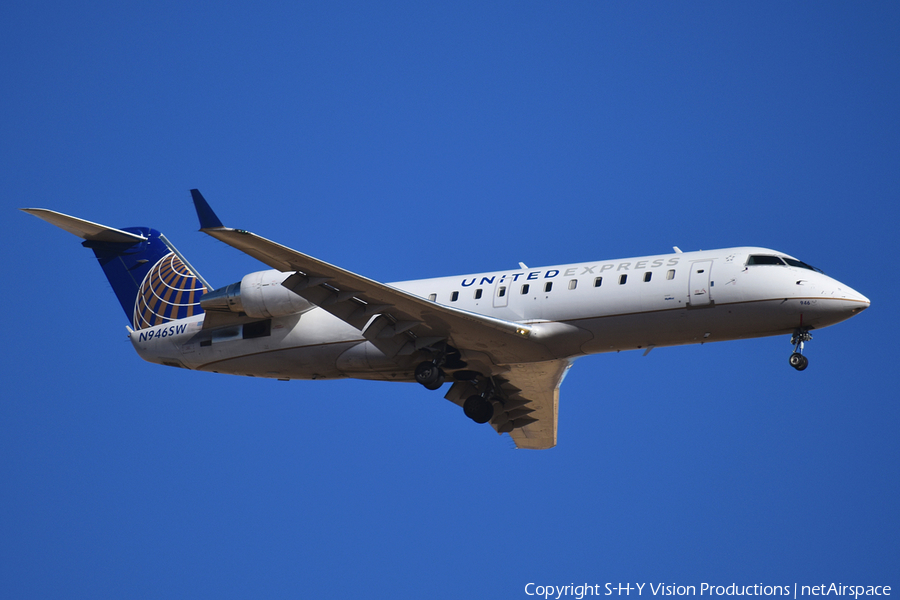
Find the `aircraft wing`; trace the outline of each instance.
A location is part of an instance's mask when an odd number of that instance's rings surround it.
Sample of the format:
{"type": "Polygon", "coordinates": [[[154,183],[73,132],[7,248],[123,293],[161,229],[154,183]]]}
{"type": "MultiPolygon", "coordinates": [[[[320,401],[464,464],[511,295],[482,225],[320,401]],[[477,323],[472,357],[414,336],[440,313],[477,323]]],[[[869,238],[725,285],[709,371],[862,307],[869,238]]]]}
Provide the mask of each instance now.
{"type": "Polygon", "coordinates": [[[490,385],[498,393],[492,425],[498,433],[510,433],[518,448],[541,449],[556,446],[559,387],[571,363],[553,343],[561,334],[572,339],[591,335],[570,325],[559,323],[522,324],[446,306],[348,271],[246,231],[224,227],[198,190],[191,190],[203,232],[283,272],[293,272],[282,285],[362,332],[362,336],[389,357],[410,355],[423,348],[436,347],[445,342],[458,349],[469,368],[484,375],[475,380],[455,382],[445,397],[461,406],[470,395],[483,393],[490,385]]]}
{"type": "MultiPolygon", "coordinates": [[[[558,360],[539,363],[513,364],[511,372],[502,378],[507,381],[506,385],[519,389],[508,396],[507,406],[517,398],[529,400],[523,407],[534,411],[526,415],[536,421],[512,429],[509,433],[518,448],[533,449],[545,449],[554,447],[557,442],[557,431],[559,396],[559,388],[572,363],[567,360],[558,360]]],[[[514,411],[505,413],[512,420],[516,421],[521,418],[514,411]]]]}
{"type": "Polygon", "coordinates": [[[548,360],[556,357],[537,336],[532,336],[533,326],[504,320],[446,306],[340,268],[244,230],[224,227],[197,190],[191,190],[201,223],[201,231],[283,272],[295,272],[282,283],[297,294],[360,330],[364,337],[389,357],[409,354],[445,341],[460,350],[471,350],[481,358],[478,366],[490,366],[514,362],[548,360]]]}

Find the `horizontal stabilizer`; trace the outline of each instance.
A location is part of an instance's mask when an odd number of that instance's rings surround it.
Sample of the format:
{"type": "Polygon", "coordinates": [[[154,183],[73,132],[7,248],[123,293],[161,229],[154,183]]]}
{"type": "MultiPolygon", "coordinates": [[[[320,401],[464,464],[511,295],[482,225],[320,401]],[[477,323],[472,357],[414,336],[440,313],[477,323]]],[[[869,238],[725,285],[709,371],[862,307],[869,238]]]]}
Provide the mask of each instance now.
{"type": "Polygon", "coordinates": [[[122,243],[134,243],[146,241],[146,237],[95,223],[46,209],[36,208],[24,208],[20,210],[44,220],[58,227],[83,239],[91,241],[122,243]]]}

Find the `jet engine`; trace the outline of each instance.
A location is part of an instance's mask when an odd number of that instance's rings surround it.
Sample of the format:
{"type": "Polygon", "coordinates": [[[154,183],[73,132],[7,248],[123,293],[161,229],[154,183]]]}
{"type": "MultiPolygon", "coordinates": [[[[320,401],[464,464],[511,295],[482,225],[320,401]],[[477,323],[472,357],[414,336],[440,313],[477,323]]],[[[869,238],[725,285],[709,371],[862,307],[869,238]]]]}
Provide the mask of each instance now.
{"type": "Polygon", "coordinates": [[[252,318],[264,318],[279,317],[309,311],[315,305],[280,284],[292,274],[273,270],[269,270],[246,274],[241,281],[217,289],[202,296],[200,304],[204,311],[229,311],[235,313],[243,313],[252,318]]]}

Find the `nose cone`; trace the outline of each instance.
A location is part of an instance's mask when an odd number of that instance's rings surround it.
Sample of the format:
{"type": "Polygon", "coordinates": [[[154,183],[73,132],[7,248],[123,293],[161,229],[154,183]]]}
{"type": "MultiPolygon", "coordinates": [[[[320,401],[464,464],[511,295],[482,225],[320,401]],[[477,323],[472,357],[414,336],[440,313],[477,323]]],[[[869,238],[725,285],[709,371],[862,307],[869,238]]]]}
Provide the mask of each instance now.
{"type": "Polygon", "coordinates": [[[846,286],[842,286],[843,298],[843,304],[846,309],[851,311],[854,315],[864,310],[870,306],[870,300],[866,297],[858,292],[846,286]]]}
{"type": "Polygon", "coordinates": [[[818,287],[819,295],[817,299],[811,299],[811,305],[802,305],[804,322],[808,319],[811,325],[818,327],[823,327],[839,323],[856,315],[870,306],[870,300],[865,296],[837,280],[826,276],[821,279],[818,287]]]}

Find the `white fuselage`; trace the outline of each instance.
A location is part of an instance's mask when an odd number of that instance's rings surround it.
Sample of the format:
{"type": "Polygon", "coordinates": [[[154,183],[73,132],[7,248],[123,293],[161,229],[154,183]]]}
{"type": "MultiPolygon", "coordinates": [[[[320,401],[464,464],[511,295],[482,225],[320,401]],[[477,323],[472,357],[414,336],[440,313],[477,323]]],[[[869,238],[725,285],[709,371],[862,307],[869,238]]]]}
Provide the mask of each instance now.
{"type": "MultiPolygon", "coordinates": [[[[821,328],[843,321],[869,306],[868,299],[842,283],[810,268],[780,264],[747,264],[750,256],[791,257],[769,249],[744,247],[533,268],[401,282],[390,285],[444,305],[505,320],[536,325],[546,338],[541,355],[522,357],[522,362],[576,357],[596,353],[739,339],[792,333],[799,328],[821,328]]],[[[202,330],[204,314],[130,333],[130,338],[141,357],[151,362],[199,370],[282,379],[358,378],[411,381],[416,358],[408,356],[389,359],[363,337],[360,331],[321,309],[307,304],[300,312],[271,318],[270,322],[251,327],[238,325],[202,330]]],[[[273,271],[261,274],[276,285],[290,274],[273,271]]],[[[482,354],[499,365],[488,346],[482,354]]]]}

